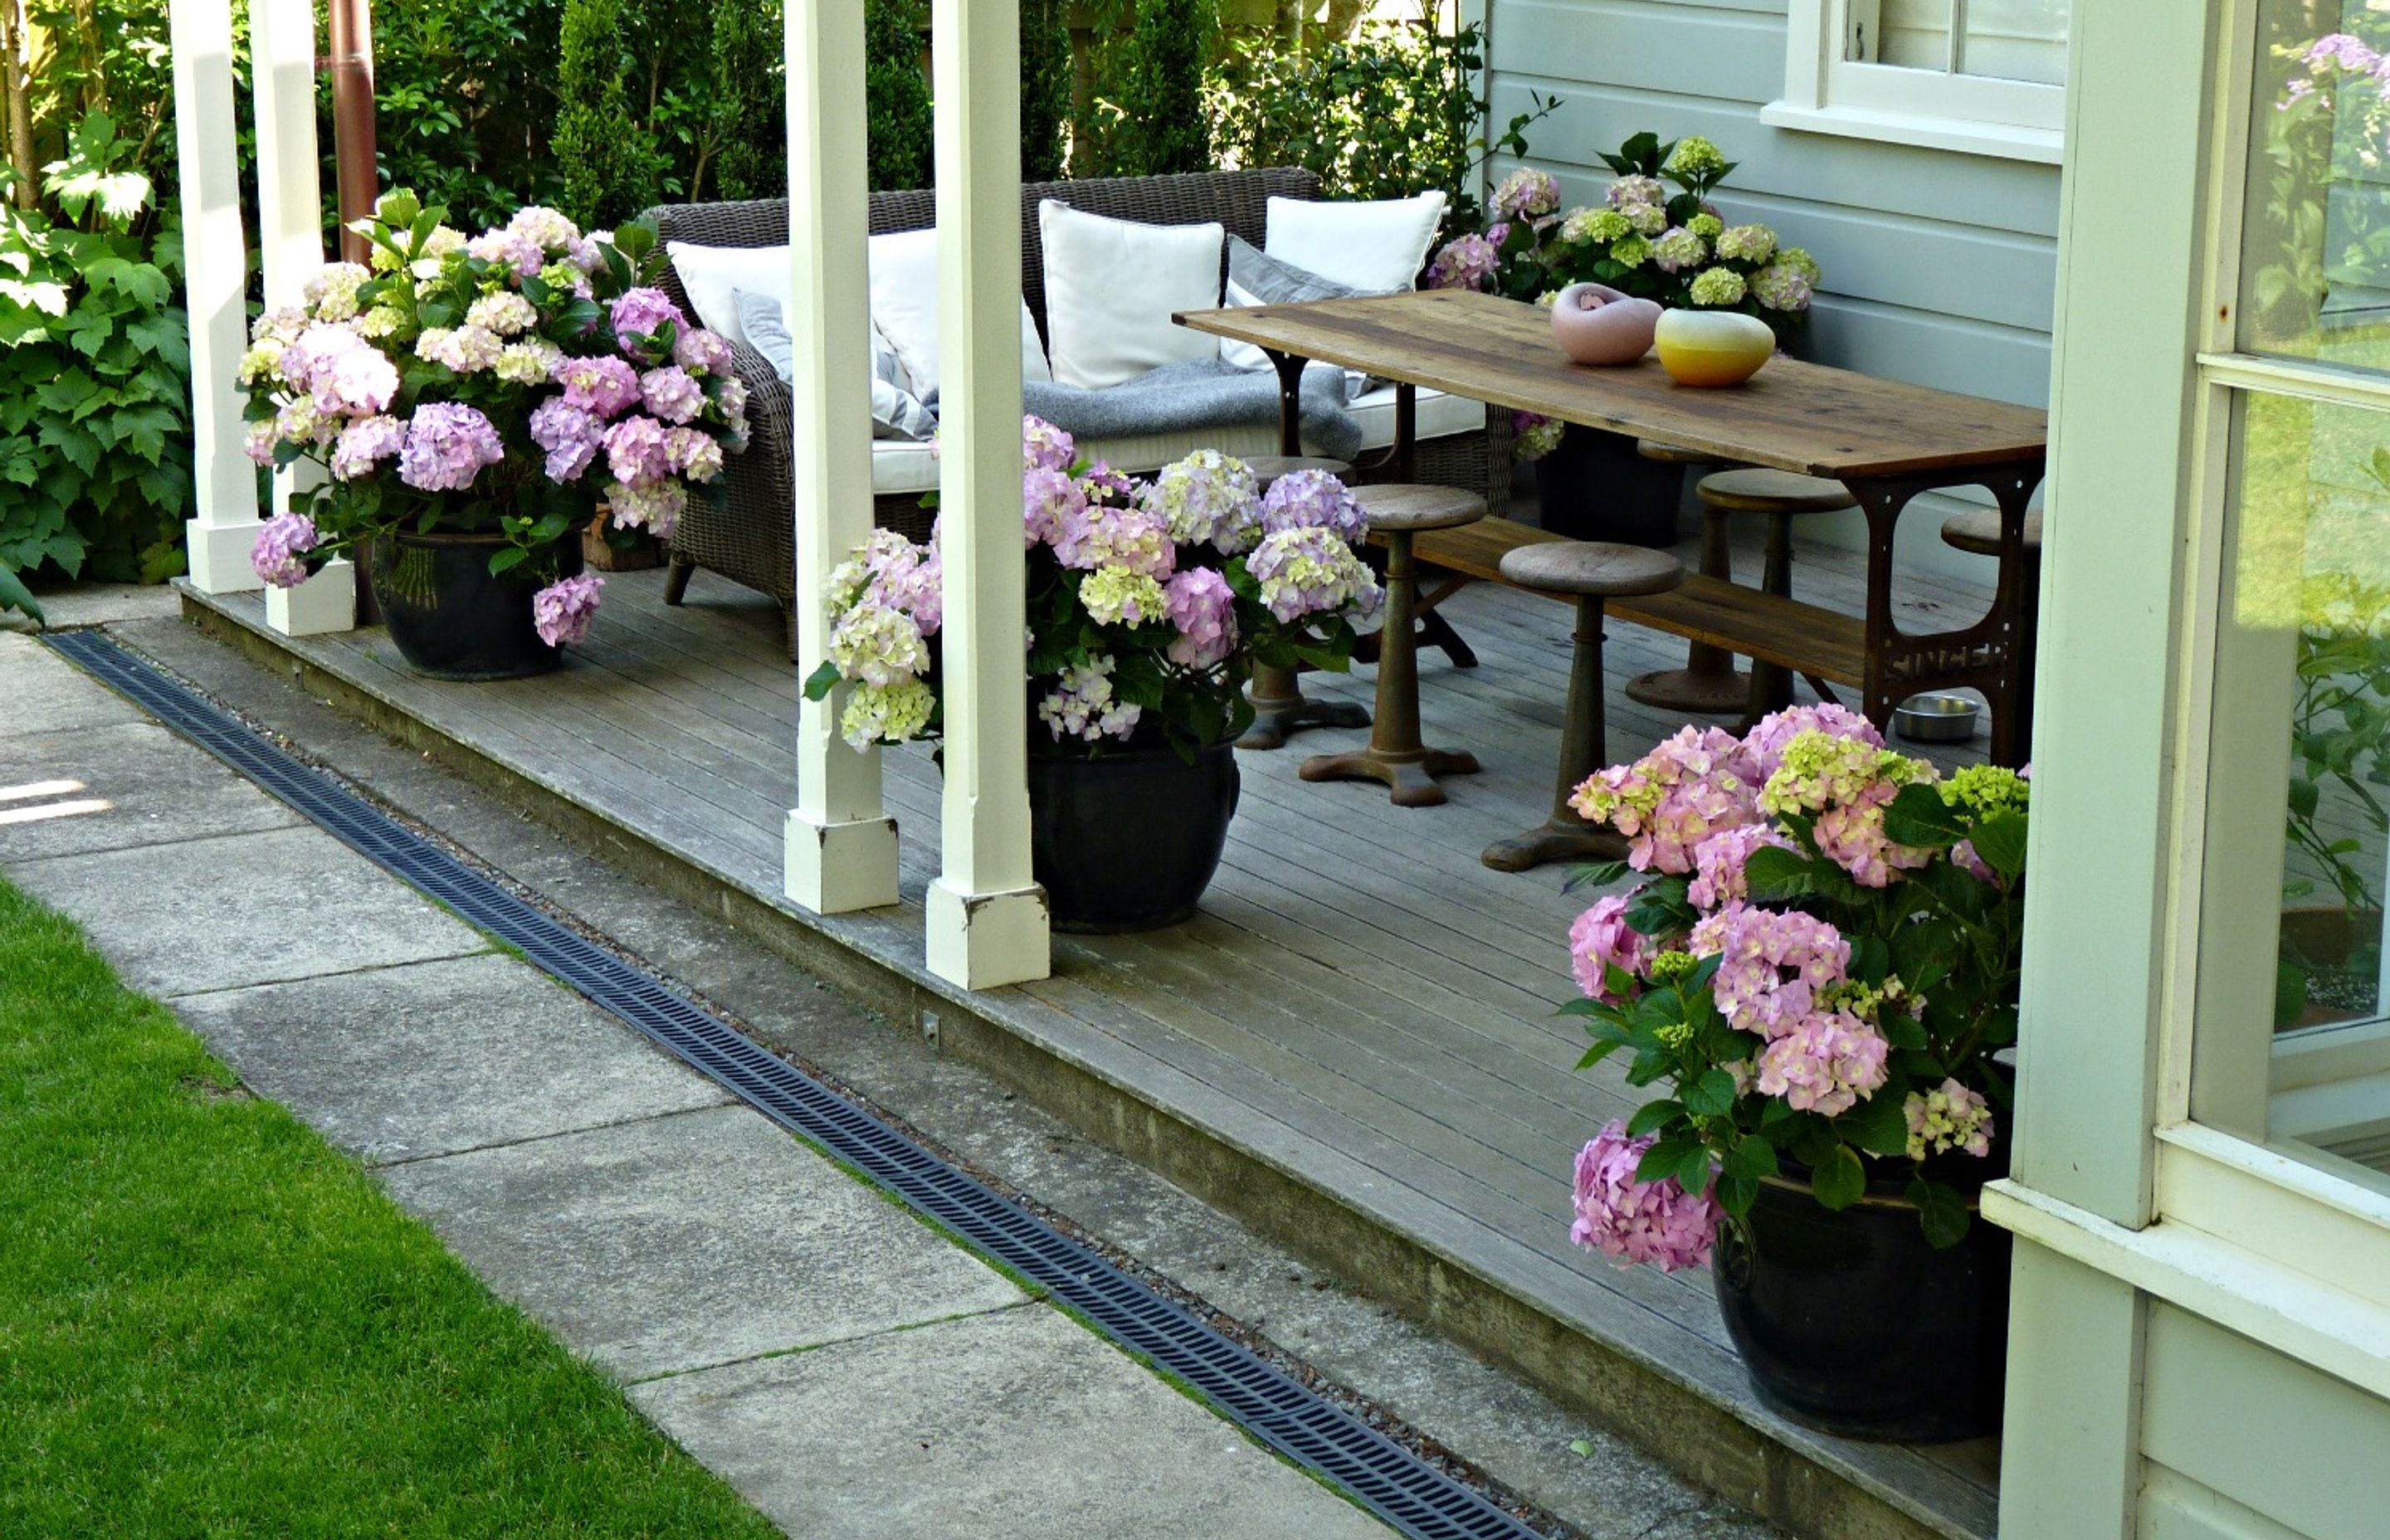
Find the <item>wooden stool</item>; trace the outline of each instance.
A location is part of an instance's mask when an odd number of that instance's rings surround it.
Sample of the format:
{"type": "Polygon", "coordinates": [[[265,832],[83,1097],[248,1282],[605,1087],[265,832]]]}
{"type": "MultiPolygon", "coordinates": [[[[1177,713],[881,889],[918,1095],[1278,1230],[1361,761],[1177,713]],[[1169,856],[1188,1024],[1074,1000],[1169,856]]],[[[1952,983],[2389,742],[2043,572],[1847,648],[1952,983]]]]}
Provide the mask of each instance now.
{"type": "MultiPolygon", "coordinates": [[[[1686,665],[1681,669],[1656,671],[1635,676],[1624,687],[1629,698],[1644,704],[1698,714],[1729,715],[1746,709],[1750,691],[1749,676],[1735,667],[1733,654],[1711,644],[1693,642],[1688,646],[1686,665]]],[[[1698,571],[1704,576],[1728,582],[1732,577],[1729,518],[1727,510],[1704,505],[1698,571]]],[[[1636,444],[1638,456],[1660,463],[1724,468],[1734,463],[1679,446],[1645,439],[1636,444]]]]}
{"type": "Polygon", "coordinates": [[[1465,490],[1430,485],[1381,484],[1354,489],[1373,528],[1386,542],[1385,594],[1375,699],[1376,723],[1368,748],[1349,753],[1319,755],[1304,762],[1299,772],[1305,781],[1370,777],[1389,786],[1393,803],[1402,806],[1435,805],[1447,800],[1435,776],[1474,773],[1481,767],[1467,752],[1427,749],[1421,744],[1419,714],[1413,579],[1413,537],[1418,532],[1452,528],[1474,522],[1487,515],[1484,496],[1465,490]]]}
{"type": "MultiPolygon", "coordinates": [[[[1237,743],[1239,749],[1263,751],[1281,748],[1287,736],[1304,727],[1318,725],[1355,728],[1369,726],[1371,719],[1367,709],[1351,703],[1314,700],[1301,693],[1296,669],[1255,664],[1247,692],[1256,715],[1253,723],[1237,743]]],[[[1320,470],[1345,480],[1354,470],[1350,463],[1324,456],[1255,456],[1242,461],[1255,476],[1259,490],[1266,493],[1274,481],[1299,471],[1320,470]]]]}
{"type": "MultiPolygon", "coordinates": [[[[1794,518],[1857,507],[1857,501],[1840,481],[1760,468],[1718,472],[1702,480],[1695,490],[1706,509],[1763,514],[1769,519],[1762,585],[1764,592],[1781,597],[1791,597],[1792,531],[1794,518]]],[[[1792,674],[1782,666],[1754,661],[1745,717],[1750,722],[1792,704],[1792,674]]],[[[1829,701],[1834,698],[1823,683],[1812,678],[1811,683],[1829,701]]]]}
{"type": "Polygon", "coordinates": [[[1611,829],[1587,823],[1568,803],[1576,788],[1602,765],[1607,755],[1605,683],[1602,658],[1604,602],[1607,597],[1647,595],[1675,588],[1684,580],[1683,564],[1671,553],[1629,545],[1574,542],[1524,545],[1506,553],[1499,567],[1504,580],[1529,589],[1575,596],[1576,618],[1569,690],[1551,815],[1544,825],[1521,836],[1497,841],[1481,853],[1484,864],[1497,870],[1521,871],[1556,861],[1614,859],[1625,853],[1625,840],[1611,829]]]}

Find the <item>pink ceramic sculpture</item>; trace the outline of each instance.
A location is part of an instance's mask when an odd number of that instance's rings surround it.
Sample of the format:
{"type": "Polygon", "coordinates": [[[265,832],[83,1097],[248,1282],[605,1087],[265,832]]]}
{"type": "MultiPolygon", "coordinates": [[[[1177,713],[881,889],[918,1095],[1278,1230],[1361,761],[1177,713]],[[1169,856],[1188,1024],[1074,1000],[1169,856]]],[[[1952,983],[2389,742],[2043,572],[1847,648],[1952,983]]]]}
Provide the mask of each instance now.
{"type": "Polygon", "coordinates": [[[1559,292],[1552,306],[1551,326],[1556,342],[1575,364],[1590,366],[1621,366],[1638,361],[1651,350],[1663,307],[1651,301],[1631,297],[1600,284],[1587,282],[1569,286],[1559,292]]]}

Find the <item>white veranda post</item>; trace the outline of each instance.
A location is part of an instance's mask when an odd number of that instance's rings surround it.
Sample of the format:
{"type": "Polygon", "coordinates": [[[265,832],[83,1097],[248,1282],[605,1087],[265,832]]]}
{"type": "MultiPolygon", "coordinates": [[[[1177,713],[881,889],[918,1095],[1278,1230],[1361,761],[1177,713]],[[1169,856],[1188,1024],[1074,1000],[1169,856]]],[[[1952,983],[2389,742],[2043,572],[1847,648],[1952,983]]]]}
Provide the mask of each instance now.
{"type": "Polygon", "coordinates": [[[196,516],[186,524],[190,580],[202,591],[222,594],[261,587],[249,561],[259,516],[253,468],[243,454],[244,427],[234,376],[246,344],[245,293],[246,251],[237,166],[231,0],[173,0],[170,15],[195,434],[196,516]]]}
{"type": "MultiPolygon", "coordinates": [[[[799,674],[808,678],[822,663],[829,627],[824,581],[833,566],[869,534],[872,520],[869,404],[858,383],[869,378],[863,9],[852,0],[789,0],[785,23],[791,268],[788,318],[793,356],[796,588],[799,674]]],[[[898,897],[896,826],[883,814],[879,751],[854,752],[837,735],[843,687],[826,700],[801,704],[798,737],[798,803],[785,822],[785,884],[790,900],[819,914],[893,905],[898,897]]]]}
{"type": "Polygon", "coordinates": [[[944,591],[943,653],[945,738],[942,874],[930,889],[926,913],[928,967],[942,977],[973,989],[1045,977],[1049,969],[1047,907],[1032,876],[1026,775],[1025,603],[1022,520],[1018,0],[934,0],[932,14],[941,412],[944,591]]]}
{"type": "MultiPolygon", "coordinates": [[[[307,282],[325,263],[322,185],[315,128],[315,35],[313,0],[250,0],[262,277],[264,302],[268,309],[299,304],[307,282]]],[[[349,561],[331,560],[298,588],[266,590],[268,622],[287,635],[302,635],[349,629],[354,622],[354,573],[349,561]]],[[[302,461],[273,475],[273,514],[288,510],[293,498],[322,483],[323,473],[314,463],[302,461]]]]}

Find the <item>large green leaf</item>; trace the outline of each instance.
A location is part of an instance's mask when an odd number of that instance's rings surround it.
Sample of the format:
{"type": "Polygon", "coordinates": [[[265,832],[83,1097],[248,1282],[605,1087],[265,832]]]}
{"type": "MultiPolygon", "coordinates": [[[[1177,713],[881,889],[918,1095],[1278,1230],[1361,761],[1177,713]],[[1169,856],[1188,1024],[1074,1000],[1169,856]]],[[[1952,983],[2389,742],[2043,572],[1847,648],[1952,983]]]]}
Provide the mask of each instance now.
{"type": "Polygon", "coordinates": [[[1812,1167],[1812,1193],[1826,1209],[1837,1211],[1850,1207],[1865,1193],[1867,1182],[1864,1169],[1857,1156],[1848,1148],[1838,1143],[1812,1167]]]}
{"type": "Polygon", "coordinates": [[[5,565],[0,565],[0,611],[14,609],[28,614],[39,623],[45,620],[43,610],[14,571],[5,565]]]}

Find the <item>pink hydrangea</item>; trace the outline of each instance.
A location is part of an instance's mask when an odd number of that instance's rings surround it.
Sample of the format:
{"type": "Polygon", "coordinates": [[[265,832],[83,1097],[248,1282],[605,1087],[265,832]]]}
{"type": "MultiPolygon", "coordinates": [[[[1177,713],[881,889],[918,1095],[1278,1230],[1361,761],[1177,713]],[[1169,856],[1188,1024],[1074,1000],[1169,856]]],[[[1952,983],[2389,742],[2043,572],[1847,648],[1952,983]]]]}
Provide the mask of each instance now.
{"type": "Polygon", "coordinates": [[[1649,940],[1626,925],[1625,918],[1630,901],[1624,895],[1604,896],[1582,913],[1570,928],[1569,943],[1573,969],[1581,991],[1589,998],[1612,1004],[1625,1003],[1609,991],[1606,969],[1613,965],[1636,977],[1641,977],[1654,949],[1649,940]]]}
{"type": "Polygon", "coordinates": [[[684,484],[676,480],[665,480],[643,486],[632,486],[618,481],[608,483],[607,497],[611,521],[623,528],[648,528],[660,539],[670,538],[686,506],[687,494],[684,484]]]}
{"type": "Polygon", "coordinates": [[[402,481],[423,491],[460,491],[469,488],[482,468],[500,463],[506,456],[503,442],[487,417],[474,408],[453,403],[432,403],[418,407],[410,420],[398,465],[402,481]]]}
{"type": "Polygon", "coordinates": [[[1908,1155],[1918,1161],[1954,1149],[1980,1159],[1988,1155],[1997,1123],[1985,1097],[1954,1079],[1947,1078],[1938,1088],[1923,1093],[1909,1093],[1903,1105],[1908,1134],[1908,1155]]]}
{"type": "Polygon", "coordinates": [[[1198,568],[1176,573],[1164,585],[1167,616],[1177,634],[1166,648],[1170,660],[1183,668],[1199,671],[1214,668],[1233,651],[1238,640],[1232,593],[1224,576],[1214,569],[1198,568]]]}
{"type": "Polygon", "coordinates": [[[1023,473],[1024,547],[1060,543],[1067,522],[1081,519],[1086,507],[1086,491],[1062,469],[1034,464],[1023,473]]]}
{"type": "Polygon", "coordinates": [[[311,517],[291,511],[263,521],[251,549],[252,569],[263,582],[274,587],[293,588],[305,581],[309,574],[303,557],[319,544],[319,533],[311,517]]]}
{"type": "Polygon", "coordinates": [[[395,366],[378,349],[361,346],[341,352],[318,360],[311,374],[311,389],[320,412],[354,416],[370,416],[384,413],[398,391],[400,381],[395,366]]]}
{"type": "Polygon", "coordinates": [[[1263,603],[1280,622],[1290,623],[1310,615],[1342,611],[1363,619],[1375,612],[1384,595],[1378,579],[1340,535],[1324,527],[1304,527],[1283,530],[1267,535],[1249,557],[1248,572],[1258,584],[1263,603]]]}
{"type": "Polygon", "coordinates": [[[334,444],[329,467],[332,476],[345,481],[373,472],[381,461],[399,454],[405,440],[405,428],[397,418],[385,415],[358,417],[342,430],[334,444]]]}
{"type": "Polygon", "coordinates": [[[1794,1110],[1835,1117],[1884,1084],[1889,1044],[1857,1018],[1844,1011],[1815,1013],[1771,1041],[1759,1056],[1756,1086],[1763,1094],[1783,1097],[1794,1110]]]}
{"type": "Polygon", "coordinates": [[[652,484],[665,478],[671,470],[664,426],[646,416],[630,416],[607,429],[604,443],[613,479],[635,487],[652,484]]]}
{"type": "Polygon", "coordinates": [[[1763,785],[1781,765],[1784,749],[1802,732],[1815,730],[1857,740],[1880,750],[1885,743],[1880,732],[1866,717],[1835,703],[1817,706],[1798,706],[1777,712],[1762,719],[1741,740],[1755,780],[1763,785]]]}
{"type": "Polygon", "coordinates": [[[1885,833],[1885,811],[1904,786],[1934,781],[1939,776],[1931,764],[1871,745],[1860,738],[1813,730],[1795,735],[1782,749],[1780,764],[1763,788],[1760,803],[1770,813],[1805,813],[1812,815],[1811,834],[1819,853],[1844,869],[1860,886],[1887,887],[1899,871],[1923,866],[1933,859],[1933,851],[1896,844],[1885,833]]]}
{"type": "MultiPolygon", "coordinates": [[[[1772,1040],[1792,1032],[1817,1013],[1819,995],[1845,979],[1851,946],[1832,924],[1799,911],[1778,912],[1744,906],[1723,911],[1715,933],[1721,959],[1712,985],[1717,1007],[1734,1027],[1772,1040]]],[[[1708,939],[1697,927],[1695,950],[1708,939]]]]}
{"type": "Polygon", "coordinates": [[[642,399],[638,376],[629,364],[619,358],[604,357],[584,358],[576,357],[562,360],[553,369],[553,379],[564,388],[563,400],[572,406],[609,420],[642,399]]]}
{"type": "Polygon", "coordinates": [[[1367,516],[1342,481],[1323,469],[1296,471],[1275,480],[1264,494],[1259,517],[1265,535],[1293,529],[1319,528],[1329,530],[1349,545],[1359,545],[1368,535],[1367,516]]]}
{"type": "Polygon", "coordinates": [[[676,304],[662,290],[649,286],[631,289],[610,302],[610,319],[623,351],[627,353],[638,351],[652,335],[669,324],[677,330],[687,328],[687,319],[676,304]]]}
{"type": "Polygon", "coordinates": [[[641,396],[648,413],[668,423],[682,425],[702,411],[706,399],[702,389],[692,376],[675,365],[649,370],[640,377],[641,396]]]}
{"type": "Polygon", "coordinates": [[[1023,417],[1024,470],[1043,469],[1059,472],[1067,471],[1076,459],[1076,447],[1071,434],[1033,415],[1023,417]]]}
{"type": "Polygon", "coordinates": [[[298,390],[313,391],[319,370],[328,370],[339,358],[354,352],[375,352],[353,325],[312,322],[285,344],[276,365],[284,379],[298,390]]]}
{"type": "Polygon", "coordinates": [[[465,247],[469,256],[503,266],[517,277],[534,277],[546,264],[546,256],[538,240],[525,233],[502,228],[490,230],[469,240],[465,247]]]}
{"type": "Polygon", "coordinates": [[[1118,567],[1157,580],[1166,579],[1175,570],[1176,551],[1163,516],[1137,507],[1123,508],[1084,506],[1077,515],[1065,515],[1053,548],[1064,566],[1089,571],[1105,567],[1118,567]]]}
{"type": "Polygon", "coordinates": [[[719,443],[709,433],[699,428],[675,427],[665,435],[666,462],[672,471],[700,484],[712,481],[723,468],[723,455],[719,443]]]}
{"type": "Polygon", "coordinates": [[[274,464],[281,436],[278,418],[269,417],[251,421],[244,431],[243,453],[259,467],[267,467],[274,464]]]}
{"type": "Polygon", "coordinates": [[[1629,838],[1629,864],[1638,869],[1681,875],[1692,870],[1692,852],[1713,834],[1759,821],[1757,789],[1742,743],[1722,729],[1687,726],[1638,762],[1600,771],[1580,786],[1571,799],[1571,807],[1588,821],[1608,825],[1629,838]]]}
{"type": "Polygon", "coordinates": [[[1529,168],[1520,168],[1508,174],[1497,187],[1492,200],[1494,208],[1507,219],[1531,218],[1551,213],[1559,208],[1561,193],[1556,178],[1548,172],[1529,168]]]}
{"type": "Polygon", "coordinates": [[[1471,232],[1458,236],[1440,249],[1429,266],[1426,276],[1429,288],[1482,290],[1499,268],[1499,250],[1488,237],[1471,232]]]}
{"type": "Polygon", "coordinates": [[[1583,1148],[1575,1161],[1572,1242],[1629,1264],[1654,1264],[1665,1272],[1707,1265],[1719,1211],[1709,1187],[1699,1194],[1689,1193],[1674,1177],[1649,1184],[1635,1180],[1636,1169],[1654,1141],[1652,1137],[1628,1138],[1622,1123],[1613,1122],[1583,1148]]]}
{"type": "Polygon", "coordinates": [[[701,328],[683,330],[675,344],[675,360],[681,368],[694,374],[720,375],[728,373],[734,366],[734,358],[729,342],[716,332],[701,328]]]}
{"type": "Polygon", "coordinates": [[[572,404],[568,396],[546,399],[530,417],[529,430],[532,439],[546,455],[545,471],[548,480],[563,485],[577,480],[587,468],[605,439],[605,426],[596,414],[572,404]]]}
{"type": "Polygon", "coordinates": [[[1703,912],[1714,912],[1742,902],[1749,896],[1744,868],[1753,851],[1766,845],[1792,850],[1792,842],[1766,824],[1748,824],[1714,834],[1693,848],[1692,860],[1693,879],[1688,885],[1688,899],[1703,912]]]}
{"type": "Polygon", "coordinates": [[[537,592],[533,598],[534,627],[541,639],[552,648],[579,643],[585,638],[592,617],[597,610],[604,580],[593,573],[567,577],[537,592]]]}

